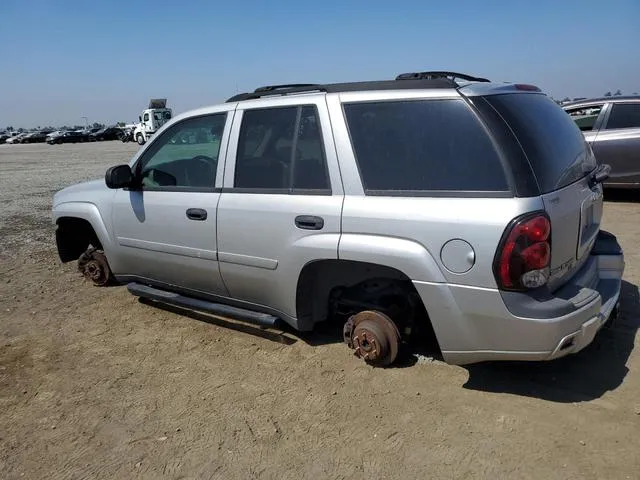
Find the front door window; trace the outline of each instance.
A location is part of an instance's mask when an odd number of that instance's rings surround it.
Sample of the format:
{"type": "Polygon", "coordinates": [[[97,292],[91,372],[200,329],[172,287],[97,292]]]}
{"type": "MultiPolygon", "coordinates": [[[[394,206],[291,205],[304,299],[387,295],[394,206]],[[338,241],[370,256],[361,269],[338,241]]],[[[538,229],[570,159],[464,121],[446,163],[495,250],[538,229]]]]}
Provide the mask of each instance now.
{"type": "Polygon", "coordinates": [[[150,147],[140,160],[136,168],[136,176],[140,179],[143,189],[166,189],[190,190],[197,189],[213,189],[215,184],[220,143],[226,120],[226,113],[222,113],[188,119],[176,124],[162,134],[150,147]]]}

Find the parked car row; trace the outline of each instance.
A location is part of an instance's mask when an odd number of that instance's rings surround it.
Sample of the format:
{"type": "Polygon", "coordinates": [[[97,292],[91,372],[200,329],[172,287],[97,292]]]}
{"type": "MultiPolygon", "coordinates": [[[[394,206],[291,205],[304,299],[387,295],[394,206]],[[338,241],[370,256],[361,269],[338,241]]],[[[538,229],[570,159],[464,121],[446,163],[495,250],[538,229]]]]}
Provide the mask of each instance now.
{"type": "Polygon", "coordinates": [[[15,143],[35,143],[44,142],[48,134],[51,133],[51,130],[43,130],[45,131],[29,132],[17,133],[9,132],[0,134],[0,143],[6,143],[10,144],[15,143]]]}
{"type": "Polygon", "coordinates": [[[83,131],[68,131],[64,132],[61,132],[56,135],[51,136],[47,137],[46,142],[51,145],[55,144],[70,143],[88,142],[90,133],[83,131]]]}
{"type": "Polygon", "coordinates": [[[4,143],[11,144],[42,143],[54,144],[71,143],[76,143],[122,139],[125,134],[125,130],[118,126],[109,126],[107,127],[96,127],[88,129],[74,130],[59,130],[55,131],[51,130],[43,130],[19,133],[15,132],[0,132],[0,144],[4,143]]]}

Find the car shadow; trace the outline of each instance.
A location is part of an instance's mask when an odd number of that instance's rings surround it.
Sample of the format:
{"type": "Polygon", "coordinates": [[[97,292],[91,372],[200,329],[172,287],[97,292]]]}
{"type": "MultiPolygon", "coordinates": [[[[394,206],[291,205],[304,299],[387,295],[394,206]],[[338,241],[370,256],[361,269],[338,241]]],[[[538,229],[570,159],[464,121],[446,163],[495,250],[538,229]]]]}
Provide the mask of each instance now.
{"type": "Polygon", "coordinates": [[[188,317],[195,320],[227,329],[247,334],[274,342],[287,345],[291,345],[297,342],[297,338],[291,338],[285,330],[278,331],[274,330],[237,322],[202,312],[187,309],[146,299],[139,296],[138,301],[143,304],[149,306],[175,314],[188,317]]]}
{"type": "Polygon", "coordinates": [[[604,200],[608,202],[633,203],[640,202],[640,191],[631,189],[618,189],[604,188],[604,200]]]}
{"type": "MultiPolygon", "coordinates": [[[[237,322],[202,312],[187,309],[139,297],[138,302],[161,310],[183,316],[212,325],[254,336],[282,344],[291,345],[301,340],[313,347],[338,343],[342,342],[341,326],[334,323],[328,322],[321,324],[313,332],[297,332],[287,325],[282,323],[280,331],[274,330],[237,322]]],[[[414,349],[403,345],[400,350],[396,361],[388,368],[406,368],[416,364],[419,357],[415,355],[414,349]]],[[[349,350],[345,344],[345,355],[349,355],[349,350]]]]}
{"type": "Polygon", "coordinates": [[[549,362],[498,362],[484,363],[465,366],[469,373],[468,381],[464,384],[464,388],[474,390],[496,393],[507,393],[538,398],[549,401],[563,403],[588,401],[596,399],[620,386],[628,372],[626,364],[633,349],[636,331],[640,328],[640,294],[636,285],[623,281],[618,316],[607,323],[601,330],[591,344],[579,353],[549,362]]]}

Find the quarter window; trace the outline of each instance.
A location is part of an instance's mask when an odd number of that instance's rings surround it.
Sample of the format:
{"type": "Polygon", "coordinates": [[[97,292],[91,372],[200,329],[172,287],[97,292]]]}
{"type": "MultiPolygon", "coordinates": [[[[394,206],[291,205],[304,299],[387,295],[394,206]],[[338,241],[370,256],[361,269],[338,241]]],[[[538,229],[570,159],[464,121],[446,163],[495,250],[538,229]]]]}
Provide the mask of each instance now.
{"type": "Polygon", "coordinates": [[[234,181],[234,188],[269,190],[275,193],[295,193],[300,190],[325,191],[330,189],[320,127],[316,107],[312,106],[296,106],[276,108],[247,110],[243,114],[239,138],[234,181]]]}
{"type": "Polygon", "coordinates": [[[188,119],[174,125],[151,144],[138,165],[137,174],[144,189],[164,189],[168,187],[182,189],[213,189],[215,184],[220,143],[226,120],[226,113],[221,113],[188,119]]]}
{"type": "Polygon", "coordinates": [[[464,101],[456,100],[392,101],[344,104],[344,109],[355,154],[365,190],[368,194],[398,191],[430,192],[439,191],[507,191],[508,187],[501,161],[486,130],[464,101]]]}
{"type": "Polygon", "coordinates": [[[638,128],[640,128],[640,103],[612,103],[612,110],[608,119],[606,129],[638,128]]]}

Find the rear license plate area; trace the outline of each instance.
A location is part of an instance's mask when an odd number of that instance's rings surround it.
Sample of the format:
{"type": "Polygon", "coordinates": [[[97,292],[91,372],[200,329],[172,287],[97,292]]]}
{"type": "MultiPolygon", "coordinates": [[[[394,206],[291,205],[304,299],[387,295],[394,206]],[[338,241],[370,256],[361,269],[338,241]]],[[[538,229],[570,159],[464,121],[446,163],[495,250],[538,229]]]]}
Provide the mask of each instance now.
{"type": "Polygon", "coordinates": [[[580,235],[577,256],[578,260],[592,246],[599,230],[602,213],[602,192],[599,188],[597,191],[593,191],[582,203],[581,210],[580,235]]]}

